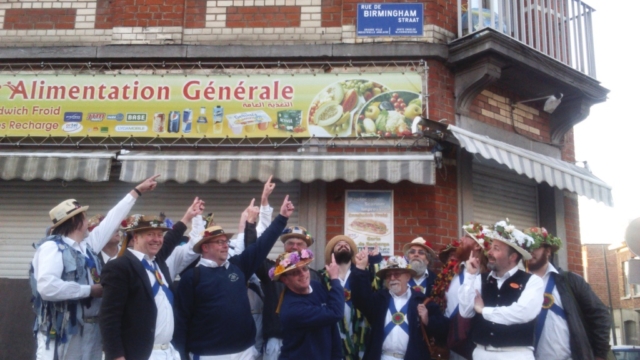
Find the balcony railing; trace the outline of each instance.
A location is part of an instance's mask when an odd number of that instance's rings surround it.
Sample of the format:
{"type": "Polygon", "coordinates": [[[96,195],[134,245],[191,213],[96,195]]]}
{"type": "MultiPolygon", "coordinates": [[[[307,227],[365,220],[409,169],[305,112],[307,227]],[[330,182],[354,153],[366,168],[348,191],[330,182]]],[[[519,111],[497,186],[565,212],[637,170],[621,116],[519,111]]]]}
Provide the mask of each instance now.
{"type": "Polygon", "coordinates": [[[490,27],[511,37],[541,52],[594,78],[596,77],[594,50],[592,28],[592,14],[594,9],[580,0],[458,0],[458,36],[462,37],[490,27]]]}

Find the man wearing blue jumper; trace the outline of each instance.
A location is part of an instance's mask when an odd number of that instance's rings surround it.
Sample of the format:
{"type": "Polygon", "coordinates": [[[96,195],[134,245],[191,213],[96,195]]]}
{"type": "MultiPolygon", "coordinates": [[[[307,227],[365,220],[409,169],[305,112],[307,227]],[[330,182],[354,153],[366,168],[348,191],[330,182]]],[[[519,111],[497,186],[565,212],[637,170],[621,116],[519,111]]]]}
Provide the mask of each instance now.
{"type": "Polygon", "coordinates": [[[333,254],[331,263],[325,266],[330,279],[331,290],[327,290],[320,282],[310,280],[310,271],[307,265],[313,260],[313,253],[307,249],[283,254],[278,257],[275,267],[270,270],[270,275],[274,281],[280,280],[286,287],[281,306],[280,317],[283,333],[283,343],[279,360],[303,359],[326,360],[343,360],[342,349],[342,343],[337,323],[344,318],[344,290],[338,278],[339,270],[333,254]]]}
{"type": "MultiPolygon", "coordinates": [[[[255,243],[251,245],[241,254],[227,259],[231,234],[226,234],[220,226],[212,226],[204,230],[203,238],[194,247],[194,251],[202,254],[202,258],[196,267],[184,273],[179,284],[175,304],[175,330],[173,340],[174,345],[184,359],[203,360],[214,360],[218,359],[239,360],[253,359],[256,328],[251,312],[246,286],[247,280],[263,262],[285,227],[294,207],[286,195],[279,214],[255,243]]],[[[249,214],[246,228],[254,227],[259,211],[253,200],[247,210],[249,214]]]]}

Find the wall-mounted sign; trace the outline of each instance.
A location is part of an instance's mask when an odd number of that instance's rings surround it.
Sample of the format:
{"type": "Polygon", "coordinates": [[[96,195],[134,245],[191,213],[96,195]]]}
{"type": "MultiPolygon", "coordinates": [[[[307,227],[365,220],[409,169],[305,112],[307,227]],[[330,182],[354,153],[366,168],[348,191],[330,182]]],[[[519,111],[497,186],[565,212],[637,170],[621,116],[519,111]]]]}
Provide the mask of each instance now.
{"type": "Polygon", "coordinates": [[[363,37],[378,36],[423,36],[424,11],[423,3],[359,3],[357,6],[357,36],[363,37]]]}
{"type": "Polygon", "coordinates": [[[412,119],[422,112],[422,75],[416,72],[401,73],[323,74],[224,76],[95,75],[38,75],[0,76],[0,134],[10,136],[87,136],[188,138],[301,137],[335,137],[411,135],[410,126],[412,119]]]}
{"type": "Polygon", "coordinates": [[[361,191],[349,190],[346,193],[345,210],[345,234],[353,239],[360,250],[366,248],[371,250],[378,244],[380,252],[383,256],[390,256],[394,254],[393,195],[393,191],[361,191]]]}

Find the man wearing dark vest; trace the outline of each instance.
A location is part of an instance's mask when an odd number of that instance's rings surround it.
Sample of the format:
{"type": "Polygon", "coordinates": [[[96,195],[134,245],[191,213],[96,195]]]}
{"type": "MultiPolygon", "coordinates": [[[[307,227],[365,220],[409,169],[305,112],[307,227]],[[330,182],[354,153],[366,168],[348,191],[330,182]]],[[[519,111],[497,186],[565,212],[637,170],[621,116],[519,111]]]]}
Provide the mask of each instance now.
{"type": "Polygon", "coordinates": [[[493,241],[488,254],[488,267],[492,272],[479,274],[480,260],[472,254],[466,265],[465,280],[459,290],[459,312],[463,318],[472,318],[472,340],[477,344],[473,354],[473,360],[534,360],[534,335],[535,321],[542,305],[543,283],[541,278],[518,269],[517,265],[521,259],[529,260],[531,256],[527,250],[533,245],[533,239],[509,224],[508,220],[498,222],[487,236],[493,241]]]}
{"type": "Polygon", "coordinates": [[[535,359],[546,360],[552,359],[563,360],[599,360],[606,359],[610,348],[609,344],[611,324],[609,311],[583,278],[573,273],[556,269],[550,261],[551,256],[562,246],[562,241],[548,233],[546,229],[537,227],[524,230],[535,240],[531,253],[533,258],[528,261],[528,270],[533,274],[540,276],[543,280],[545,287],[542,309],[536,324],[535,359]]]}

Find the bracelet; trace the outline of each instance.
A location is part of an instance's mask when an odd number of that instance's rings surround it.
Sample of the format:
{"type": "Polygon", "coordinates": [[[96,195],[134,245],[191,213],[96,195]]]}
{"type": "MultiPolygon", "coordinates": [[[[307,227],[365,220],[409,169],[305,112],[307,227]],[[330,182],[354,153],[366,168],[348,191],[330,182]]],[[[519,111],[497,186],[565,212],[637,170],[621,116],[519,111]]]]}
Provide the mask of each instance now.
{"type": "Polygon", "coordinates": [[[141,190],[140,192],[137,188],[133,188],[133,192],[134,191],[139,195],[137,196],[142,196],[141,190]]]}

